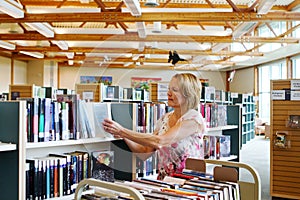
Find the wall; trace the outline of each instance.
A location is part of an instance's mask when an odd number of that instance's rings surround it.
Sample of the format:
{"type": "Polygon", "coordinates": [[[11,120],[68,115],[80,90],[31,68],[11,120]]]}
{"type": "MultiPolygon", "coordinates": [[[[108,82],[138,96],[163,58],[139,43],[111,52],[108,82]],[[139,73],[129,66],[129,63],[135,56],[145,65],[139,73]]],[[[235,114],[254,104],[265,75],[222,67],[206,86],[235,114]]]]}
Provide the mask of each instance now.
{"type": "MultiPolygon", "coordinates": [[[[11,59],[9,58],[4,57],[0,57],[0,93],[4,93],[2,92],[8,93],[9,91],[9,86],[11,83],[11,59]]],[[[22,61],[19,61],[15,60],[14,63],[14,79],[13,83],[16,84],[26,84],[27,82],[27,63],[22,61]]]]}
{"type": "MultiPolygon", "coordinates": [[[[60,80],[59,78],[60,83],[59,88],[75,89],[75,84],[80,82],[80,76],[113,76],[113,85],[119,85],[123,87],[131,87],[130,85],[131,81],[131,77],[141,77],[158,78],[162,78],[162,81],[169,81],[172,76],[176,73],[182,73],[185,71],[167,70],[158,70],[136,69],[126,69],[104,68],[105,69],[97,68],[91,68],[83,67],[79,68],[73,67],[59,67],[60,75],[60,80]]],[[[217,72],[195,71],[188,71],[201,78],[209,79],[209,84],[219,89],[225,90],[226,87],[225,84],[226,75],[225,72],[217,72]]]]}
{"type": "Polygon", "coordinates": [[[230,90],[231,92],[244,93],[254,93],[254,73],[254,68],[244,68],[246,69],[242,69],[236,70],[236,72],[232,82],[230,84],[230,90]]]}
{"type": "Polygon", "coordinates": [[[28,62],[27,71],[27,83],[30,85],[34,84],[38,86],[43,86],[44,82],[43,83],[44,71],[44,61],[42,60],[33,60],[28,62]]]}

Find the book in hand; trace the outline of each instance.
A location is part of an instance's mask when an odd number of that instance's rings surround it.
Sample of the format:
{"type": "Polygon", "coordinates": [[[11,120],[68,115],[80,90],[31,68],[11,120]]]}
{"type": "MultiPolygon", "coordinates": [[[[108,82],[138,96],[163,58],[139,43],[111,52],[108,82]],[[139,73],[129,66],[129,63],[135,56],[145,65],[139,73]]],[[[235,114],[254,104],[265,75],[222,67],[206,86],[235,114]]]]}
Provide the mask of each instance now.
{"type": "Polygon", "coordinates": [[[92,161],[92,166],[91,170],[92,174],[92,178],[93,178],[104,181],[113,182],[115,181],[114,176],[114,152],[112,151],[106,150],[108,151],[94,151],[91,153],[92,161]]]}

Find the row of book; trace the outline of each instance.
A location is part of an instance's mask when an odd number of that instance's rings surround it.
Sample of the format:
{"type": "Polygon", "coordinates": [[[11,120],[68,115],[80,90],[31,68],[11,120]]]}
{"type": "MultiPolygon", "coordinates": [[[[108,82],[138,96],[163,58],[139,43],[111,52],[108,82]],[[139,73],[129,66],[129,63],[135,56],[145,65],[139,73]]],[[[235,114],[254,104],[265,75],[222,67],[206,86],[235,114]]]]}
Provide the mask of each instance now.
{"type": "Polygon", "coordinates": [[[207,159],[219,159],[225,157],[229,157],[231,154],[231,149],[230,151],[231,145],[231,141],[230,143],[231,138],[230,135],[222,135],[218,136],[208,135],[204,135],[203,138],[203,146],[204,158],[207,159]]]}
{"type": "Polygon", "coordinates": [[[206,123],[206,127],[209,128],[221,126],[226,126],[227,124],[227,105],[220,105],[216,103],[200,103],[199,105],[199,109],[201,114],[205,119],[206,123]]]}
{"type": "Polygon", "coordinates": [[[60,154],[56,153],[51,153],[45,157],[31,158],[26,160],[26,200],[39,199],[46,199],[65,196],[74,193],[77,186],[80,181],[87,178],[93,178],[105,181],[114,182],[114,171],[113,167],[114,161],[114,151],[104,150],[102,151],[94,151],[89,154],[88,152],[78,151],[60,154]]]}
{"type": "MultiPolygon", "coordinates": [[[[145,199],[158,199],[167,200],[178,199],[189,200],[193,199],[202,200],[237,200],[241,199],[240,190],[239,184],[234,182],[224,181],[214,181],[212,175],[200,172],[197,172],[189,170],[185,170],[181,173],[177,173],[170,176],[166,176],[163,180],[159,180],[148,178],[142,178],[136,179],[132,181],[116,181],[115,184],[122,185],[127,187],[131,187],[136,189],[143,195],[145,199]]],[[[133,199],[129,195],[123,192],[119,192],[107,189],[98,188],[97,190],[95,187],[95,193],[83,195],[85,198],[90,199],[113,198],[116,199],[133,199]]]]}
{"type": "Polygon", "coordinates": [[[77,120],[78,110],[77,108],[79,99],[77,95],[57,95],[56,101],[50,98],[40,98],[36,97],[32,98],[18,98],[18,100],[25,100],[27,107],[27,142],[42,142],[62,140],[71,139],[78,139],[78,124],[77,120]]]}
{"type": "Polygon", "coordinates": [[[102,123],[105,118],[113,119],[118,121],[128,117],[132,120],[130,124],[136,124],[136,130],[139,132],[152,132],[154,128],[154,125],[161,116],[167,112],[167,105],[163,103],[140,102],[136,103],[132,102],[128,103],[106,102],[89,102],[80,99],[78,95],[73,94],[69,95],[61,94],[63,95],[57,95],[56,99],[46,98],[18,98],[18,100],[26,100],[27,104],[27,142],[44,142],[53,141],[74,139],[93,138],[98,137],[103,138],[112,137],[110,134],[106,133],[102,127],[102,123]],[[131,116],[127,116],[128,111],[131,116]],[[136,122],[132,121],[136,118],[136,122]],[[124,109],[119,109],[124,106],[124,109]]]}

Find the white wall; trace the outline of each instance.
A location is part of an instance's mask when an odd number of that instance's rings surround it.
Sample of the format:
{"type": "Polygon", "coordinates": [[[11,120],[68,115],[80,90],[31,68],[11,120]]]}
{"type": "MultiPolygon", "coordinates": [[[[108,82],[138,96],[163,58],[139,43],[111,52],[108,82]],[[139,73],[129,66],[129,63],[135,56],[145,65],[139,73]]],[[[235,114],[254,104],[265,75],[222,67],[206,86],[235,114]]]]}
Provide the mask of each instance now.
{"type": "MultiPolygon", "coordinates": [[[[156,70],[134,69],[126,69],[104,68],[105,69],[97,68],[83,67],[79,68],[75,67],[59,67],[60,75],[60,80],[59,78],[60,83],[59,88],[66,88],[74,90],[76,83],[80,83],[80,76],[113,76],[113,85],[119,85],[123,87],[131,87],[131,77],[141,77],[158,78],[162,78],[162,81],[169,81],[175,73],[182,73],[185,71],[167,70],[156,70]]],[[[194,74],[200,78],[209,79],[209,84],[219,89],[225,90],[226,87],[224,82],[226,75],[224,72],[217,72],[195,71],[188,71],[194,74]]]]}
{"type": "MultiPolygon", "coordinates": [[[[4,57],[0,57],[0,93],[4,93],[2,92],[8,93],[9,91],[9,86],[11,83],[11,59],[9,58],[4,57]]],[[[26,84],[27,82],[27,63],[22,61],[19,61],[15,60],[14,63],[14,79],[13,83],[16,84],[26,84]]]]}
{"type": "Polygon", "coordinates": [[[255,75],[253,66],[252,68],[249,68],[236,70],[236,72],[233,80],[230,84],[230,90],[231,92],[244,93],[254,93],[254,73],[255,75]]]}

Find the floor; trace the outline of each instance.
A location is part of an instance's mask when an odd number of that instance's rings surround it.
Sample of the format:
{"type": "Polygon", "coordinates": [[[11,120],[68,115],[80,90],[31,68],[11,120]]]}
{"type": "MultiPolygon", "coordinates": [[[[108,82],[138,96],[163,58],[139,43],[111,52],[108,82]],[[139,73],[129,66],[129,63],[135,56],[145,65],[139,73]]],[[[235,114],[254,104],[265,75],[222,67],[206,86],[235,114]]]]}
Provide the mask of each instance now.
{"type": "MultiPolygon", "coordinates": [[[[258,173],[260,177],[261,181],[261,200],[271,200],[272,198],[270,195],[270,142],[269,138],[265,138],[264,136],[254,136],[256,137],[242,146],[240,158],[240,162],[251,165],[258,173]]],[[[251,175],[245,171],[241,170],[240,180],[246,180],[244,181],[252,180],[251,175]]]]}

